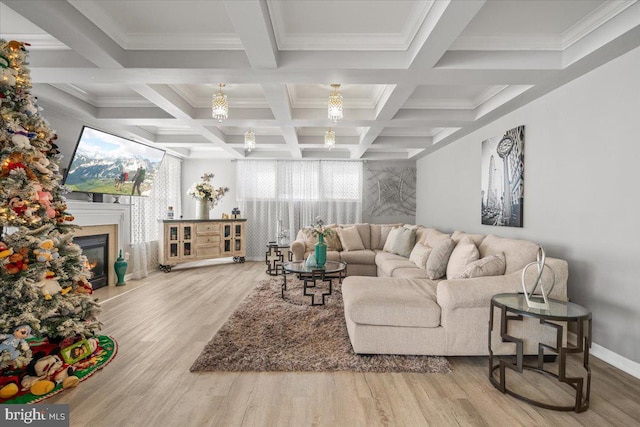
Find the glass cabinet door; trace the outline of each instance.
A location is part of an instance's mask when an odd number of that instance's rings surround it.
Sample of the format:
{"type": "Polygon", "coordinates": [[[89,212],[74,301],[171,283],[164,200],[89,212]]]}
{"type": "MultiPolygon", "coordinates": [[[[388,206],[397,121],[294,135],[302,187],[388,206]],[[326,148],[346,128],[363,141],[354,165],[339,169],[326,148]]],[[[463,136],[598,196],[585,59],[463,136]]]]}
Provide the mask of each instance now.
{"type": "Polygon", "coordinates": [[[234,223],[234,255],[239,256],[245,256],[245,246],[244,229],[245,223],[234,223]]]}
{"type": "Polygon", "coordinates": [[[170,260],[176,261],[180,259],[180,233],[178,225],[172,225],[166,228],[166,241],[165,245],[166,255],[167,260],[172,261],[170,260]]]}
{"type": "Polygon", "coordinates": [[[195,252],[193,246],[194,229],[192,224],[184,224],[182,227],[181,255],[182,259],[189,259],[195,257],[195,252]]]}
{"type": "Polygon", "coordinates": [[[223,254],[229,256],[233,255],[234,251],[233,245],[232,224],[224,224],[223,228],[222,251],[223,254]]]}

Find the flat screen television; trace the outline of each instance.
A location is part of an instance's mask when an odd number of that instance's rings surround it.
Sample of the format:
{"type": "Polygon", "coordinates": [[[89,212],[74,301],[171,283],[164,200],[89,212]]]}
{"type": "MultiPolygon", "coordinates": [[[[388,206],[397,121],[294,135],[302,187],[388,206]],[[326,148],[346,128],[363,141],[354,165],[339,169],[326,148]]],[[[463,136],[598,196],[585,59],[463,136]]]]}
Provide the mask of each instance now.
{"type": "Polygon", "coordinates": [[[153,181],[158,171],[165,154],[164,150],[149,146],[95,129],[84,126],[81,132],[70,164],[65,175],[64,184],[71,190],[77,192],[96,193],[116,195],[148,196],[151,190],[153,181]]]}

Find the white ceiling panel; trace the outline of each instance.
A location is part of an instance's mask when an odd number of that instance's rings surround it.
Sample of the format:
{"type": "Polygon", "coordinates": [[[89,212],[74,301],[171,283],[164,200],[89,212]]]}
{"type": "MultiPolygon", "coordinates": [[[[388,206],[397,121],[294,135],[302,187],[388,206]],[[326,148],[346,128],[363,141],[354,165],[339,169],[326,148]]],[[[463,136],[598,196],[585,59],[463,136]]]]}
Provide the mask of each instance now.
{"type": "Polygon", "coordinates": [[[168,0],[156,1],[143,0],[127,1],[97,0],[74,0],[68,1],[121,46],[128,49],[155,49],[159,50],[174,49],[242,49],[241,43],[235,32],[222,1],[172,1],[168,0]]]}
{"type": "Polygon", "coordinates": [[[378,0],[366,3],[361,0],[314,0],[295,1],[283,0],[269,0],[268,5],[279,50],[406,50],[418,31],[432,5],[432,1],[378,0]],[[363,6],[367,10],[363,14],[363,6]]]}

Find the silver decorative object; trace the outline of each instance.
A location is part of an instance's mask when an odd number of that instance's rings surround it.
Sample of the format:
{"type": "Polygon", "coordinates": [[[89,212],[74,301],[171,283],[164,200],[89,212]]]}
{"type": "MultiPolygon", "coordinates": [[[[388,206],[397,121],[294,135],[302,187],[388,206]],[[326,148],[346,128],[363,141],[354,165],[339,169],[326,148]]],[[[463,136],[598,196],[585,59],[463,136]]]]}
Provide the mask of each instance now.
{"type": "Polygon", "coordinates": [[[554,270],[545,263],[546,257],[544,250],[541,246],[538,252],[536,263],[535,261],[525,266],[522,272],[522,277],[521,281],[524,294],[528,307],[533,308],[547,310],[549,309],[549,305],[548,296],[555,286],[556,278],[554,270]],[[525,279],[527,270],[533,266],[537,266],[538,273],[533,287],[530,292],[528,291],[525,279]],[[551,272],[552,281],[549,288],[541,279],[545,268],[551,272]],[[540,290],[540,294],[535,294],[539,286],[540,290]]]}

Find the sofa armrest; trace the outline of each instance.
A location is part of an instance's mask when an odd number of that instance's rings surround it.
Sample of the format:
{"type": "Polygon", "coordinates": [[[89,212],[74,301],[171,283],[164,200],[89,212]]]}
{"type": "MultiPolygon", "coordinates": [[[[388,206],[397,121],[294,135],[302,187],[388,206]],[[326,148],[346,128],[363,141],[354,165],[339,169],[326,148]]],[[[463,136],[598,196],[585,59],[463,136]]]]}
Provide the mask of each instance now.
{"type": "MultiPolygon", "coordinates": [[[[459,308],[490,307],[491,298],[495,295],[501,293],[511,293],[522,292],[521,278],[523,270],[519,270],[508,275],[482,277],[467,279],[459,279],[445,280],[438,283],[437,290],[437,302],[443,310],[451,310],[459,308]]],[[[550,295],[551,298],[563,300],[567,300],[568,265],[566,261],[547,257],[546,264],[554,270],[556,278],[556,284],[550,295]]],[[[534,283],[537,272],[536,267],[531,267],[527,270],[526,281],[530,286],[534,283]]],[[[545,268],[543,279],[544,283],[550,283],[550,276],[545,268]]]]}
{"type": "Polygon", "coordinates": [[[303,261],[306,249],[306,246],[304,241],[300,239],[298,239],[293,241],[290,245],[290,249],[293,255],[292,259],[294,260],[292,261],[303,261]]]}

